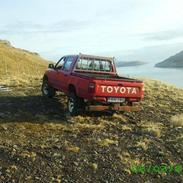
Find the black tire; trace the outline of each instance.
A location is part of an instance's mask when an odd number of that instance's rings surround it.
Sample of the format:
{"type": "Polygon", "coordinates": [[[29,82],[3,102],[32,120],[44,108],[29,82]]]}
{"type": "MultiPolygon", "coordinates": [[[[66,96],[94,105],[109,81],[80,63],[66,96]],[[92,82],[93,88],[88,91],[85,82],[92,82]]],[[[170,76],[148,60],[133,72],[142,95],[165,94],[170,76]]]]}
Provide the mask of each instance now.
{"type": "Polygon", "coordinates": [[[77,97],[74,92],[71,92],[68,97],[67,107],[68,111],[72,117],[73,116],[78,115],[78,102],[77,97]]]}
{"type": "Polygon", "coordinates": [[[56,93],[54,87],[53,89],[50,85],[49,87],[48,80],[47,79],[43,79],[42,88],[41,86],[42,95],[46,97],[50,98],[54,97],[56,93]]]}
{"type": "Polygon", "coordinates": [[[67,109],[71,116],[75,116],[77,115],[82,111],[84,111],[85,107],[84,107],[85,105],[83,99],[80,98],[76,96],[75,92],[70,92],[69,97],[68,95],[67,109]]]}

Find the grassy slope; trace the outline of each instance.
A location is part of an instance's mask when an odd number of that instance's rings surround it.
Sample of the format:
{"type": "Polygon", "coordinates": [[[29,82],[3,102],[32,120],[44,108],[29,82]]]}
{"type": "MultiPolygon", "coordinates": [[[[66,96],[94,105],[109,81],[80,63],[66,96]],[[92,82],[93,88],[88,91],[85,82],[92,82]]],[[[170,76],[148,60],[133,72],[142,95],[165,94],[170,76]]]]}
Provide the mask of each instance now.
{"type": "Polygon", "coordinates": [[[53,99],[46,99],[41,96],[40,87],[41,83],[39,73],[34,77],[28,77],[24,79],[28,82],[6,83],[12,91],[6,92],[0,92],[0,182],[86,182],[146,182],[182,182],[183,178],[182,174],[171,173],[165,174],[135,174],[130,171],[130,167],[136,164],[155,165],[160,165],[163,163],[170,165],[179,163],[180,165],[183,160],[183,129],[174,126],[172,122],[179,119],[179,124],[183,125],[182,118],[172,117],[179,114],[183,114],[183,90],[178,89],[164,84],[157,81],[145,80],[146,89],[144,101],[141,104],[142,108],[141,112],[116,114],[112,116],[107,113],[86,113],[80,116],[74,117],[68,116],[66,112],[66,96],[60,94],[53,99]]]}
{"type": "Polygon", "coordinates": [[[24,50],[12,47],[11,45],[6,42],[0,40],[0,66],[1,64],[0,71],[0,78],[1,80],[0,85],[3,82],[13,83],[17,81],[15,80],[25,81],[33,77],[38,77],[42,76],[44,71],[48,64],[48,62],[42,58],[36,53],[34,53],[24,50]]]}

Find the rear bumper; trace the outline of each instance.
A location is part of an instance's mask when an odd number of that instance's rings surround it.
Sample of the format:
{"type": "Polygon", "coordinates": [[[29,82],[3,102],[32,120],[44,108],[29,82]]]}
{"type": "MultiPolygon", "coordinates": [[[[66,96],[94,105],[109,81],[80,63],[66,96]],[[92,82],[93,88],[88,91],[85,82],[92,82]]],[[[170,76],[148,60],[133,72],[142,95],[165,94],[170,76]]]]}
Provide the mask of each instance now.
{"type": "Polygon", "coordinates": [[[91,111],[103,111],[108,110],[121,111],[125,111],[130,112],[135,111],[139,111],[141,110],[140,106],[123,106],[115,105],[111,106],[95,105],[90,105],[86,107],[86,110],[91,111]]]}
{"type": "MultiPolygon", "coordinates": [[[[125,98],[125,102],[138,102],[143,99],[143,96],[139,97],[113,97],[116,98],[125,98]]],[[[108,103],[107,100],[108,97],[102,97],[96,96],[98,97],[93,97],[88,101],[93,101],[100,102],[106,104],[108,103]]]]}

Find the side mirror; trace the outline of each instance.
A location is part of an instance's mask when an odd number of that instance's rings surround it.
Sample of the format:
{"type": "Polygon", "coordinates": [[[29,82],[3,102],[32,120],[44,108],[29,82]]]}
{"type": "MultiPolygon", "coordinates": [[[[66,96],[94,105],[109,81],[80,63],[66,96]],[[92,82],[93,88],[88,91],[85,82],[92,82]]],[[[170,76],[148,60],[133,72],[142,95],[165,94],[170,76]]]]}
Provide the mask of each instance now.
{"type": "Polygon", "coordinates": [[[50,64],[49,63],[48,68],[53,69],[54,69],[54,64],[50,64]]]}

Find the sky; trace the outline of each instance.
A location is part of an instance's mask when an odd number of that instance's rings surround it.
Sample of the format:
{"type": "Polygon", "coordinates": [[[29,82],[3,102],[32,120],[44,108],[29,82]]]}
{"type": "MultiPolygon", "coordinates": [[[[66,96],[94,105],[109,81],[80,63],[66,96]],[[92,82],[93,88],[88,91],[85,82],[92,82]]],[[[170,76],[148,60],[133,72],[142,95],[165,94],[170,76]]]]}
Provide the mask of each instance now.
{"type": "Polygon", "coordinates": [[[119,60],[126,61],[139,60],[149,62],[159,62],[174,54],[183,50],[183,0],[91,0],[31,0],[27,1],[23,0],[0,0],[0,39],[5,39],[10,41],[13,46],[37,52],[42,56],[48,59],[57,60],[64,55],[82,53],[109,56],[114,56],[119,60]]]}

